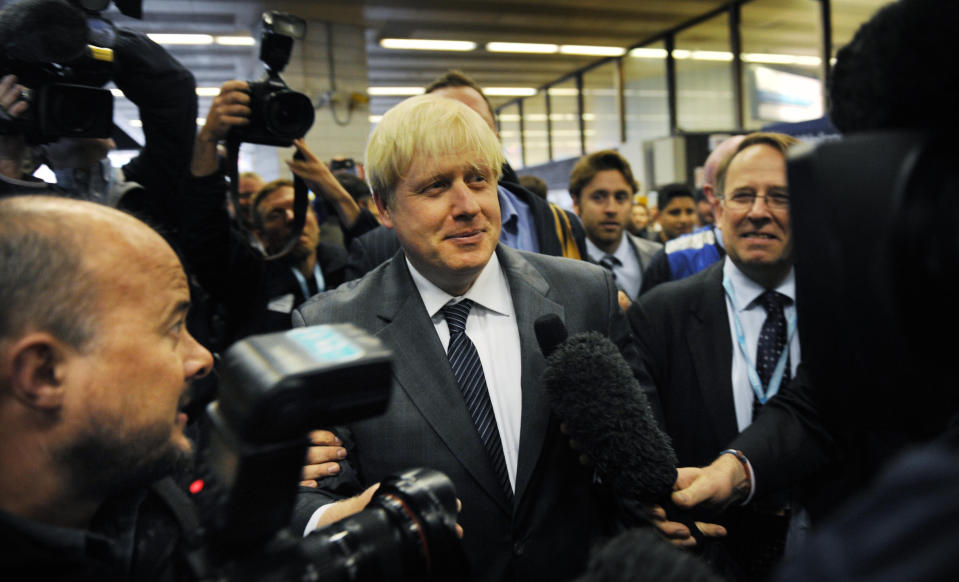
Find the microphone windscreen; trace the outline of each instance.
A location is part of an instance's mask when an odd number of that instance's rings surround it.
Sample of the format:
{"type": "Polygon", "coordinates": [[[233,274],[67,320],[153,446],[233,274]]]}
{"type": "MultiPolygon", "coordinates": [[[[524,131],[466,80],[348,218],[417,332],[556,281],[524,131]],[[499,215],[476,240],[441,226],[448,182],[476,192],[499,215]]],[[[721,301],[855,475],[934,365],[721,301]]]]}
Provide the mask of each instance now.
{"type": "Polygon", "coordinates": [[[568,338],[568,331],[559,316],[551,313],[543,316],[537,319],[534,324],[534,329],[538,344],[544,356],[548,358],[556,348],[560,344],[568,338]]]}
{"type": "Polygon", "coordinates": [[[88,32],[85,17],[81,12],[63,0],[21,0],[5,6],[0,13],[0,47],[8,60],[30,63],[63,63],[72,61],[82,56],[87,49],[88,32]]]}
{"type": "Polygon", "coordinates": [[[608,338],[596,332],[575,335],[559,345],[548,358],[543,380],[552,410],[565,424],[567,435],[582,445],[606,483],[620,496],[637,499],[644,502],[659,503],[668,496],[677,477],[676,458],[669,439],[656,422],[646,397],[618,349],[608,338]]]}

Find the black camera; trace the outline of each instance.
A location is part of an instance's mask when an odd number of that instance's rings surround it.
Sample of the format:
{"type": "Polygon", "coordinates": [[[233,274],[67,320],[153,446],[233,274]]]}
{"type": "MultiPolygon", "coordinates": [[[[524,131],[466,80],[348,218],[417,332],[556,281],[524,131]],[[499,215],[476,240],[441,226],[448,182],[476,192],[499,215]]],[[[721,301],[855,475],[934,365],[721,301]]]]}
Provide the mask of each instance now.
{"type": "Polygon", "coordinates": [[[374,416],[386,409],[391,385],[391,353],[374,337],[350,324],[316,326],[245,338],[226,351],[220,367],[220,399],[208,406],[209,442],[201,449],[199,482],[204,485],[194,496],[204,530],[204,543],[189,556],[197,580],[311,580],[323,582],[354,580],[377,581],[464,580],[467,569],[466,557],[456,533],[456,493],[447,476],[429,469],[412,469],[384,480],[366,510],[304,537],[288,528],[311,430],[374,416]]]}
{"type": "Polygon", "coordinates": [[[304,136],[312,126],[315,116],[312,101],[304,94],[291,90],[280,76],[289,60],[295,39],[302,39],[305,34],[306,26],[304,19],[281,12],[272,11],[264,13],[262,19],[263,31],[261,37],[260,59],[266,67],[266,75],[262,80],[249,82],[250,94],[250,123],[243,127],[233,127],[230,139],[242,142],[287,147],[291,145],[293,140],[304,136]]]}
{"type": "Polygon", "coordinates": [[[104,29],[102,20],[88,17],[80,10],[61,0],[21,0],[4,8],[0,15],[0,75],[14,74],[25,89],[20,98],[28,103],[26,111],[16,118],[0,110],[0,134],[23,134],[28,143],[47,143],[62,137],[109,138],[113,129],[113,94],[101,86],[112,78],[113,54],[109,31],[104,29]]]}

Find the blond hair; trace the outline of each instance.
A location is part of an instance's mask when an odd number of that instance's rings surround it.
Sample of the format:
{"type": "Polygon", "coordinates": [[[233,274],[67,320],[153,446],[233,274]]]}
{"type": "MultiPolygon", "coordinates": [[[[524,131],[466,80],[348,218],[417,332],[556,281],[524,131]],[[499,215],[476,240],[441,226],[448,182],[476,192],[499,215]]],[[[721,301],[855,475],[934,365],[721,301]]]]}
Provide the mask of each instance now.
{"type": "Polygon", "coordinates": [[[395,188],[407,174],[415,157],[434,158],[446,155],[469,156],[469,161],[479,170],[485,171],[494,182],[498,180],[505,160],[497,137],[478,113],[459,101],[431,94],[408,98],[388,111],[371,134],[366,151],[366,170],[372,189],[387,206],[391,205],[395,188]]]}

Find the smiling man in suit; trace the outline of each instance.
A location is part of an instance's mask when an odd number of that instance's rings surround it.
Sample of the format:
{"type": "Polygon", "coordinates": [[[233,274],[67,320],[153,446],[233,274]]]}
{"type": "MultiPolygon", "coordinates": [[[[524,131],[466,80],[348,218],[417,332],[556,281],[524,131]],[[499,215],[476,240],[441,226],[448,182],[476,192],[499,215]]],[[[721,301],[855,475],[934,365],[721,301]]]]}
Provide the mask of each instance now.
{"type": "MultiPolygon", "coordinates": [[[[716,189],[716,209],[727,252],[725,259],[686,279],[662,284],[640,297],[626,312],[645,366],[656,386],[665,421],[681,466],[697,466],[709,463],[724,445],[750,424],[764,402],[792,377],[800,360],[799,339],[796,333],[795,288],[785,153],[797,140],[781,134],[758,133],[747,136],[718,170],[716,189]]],[[[771,542],[784,537],[788,518],[779,499],[765,506],[756,504],[728,519],[729,537],[716,560],[731,579],[761,579],[782,549],[771,542]]]]}
{"type": "MultiPolygon", "coordinates": [[[[358,475],[345,489],[352,494],[398,470],[419,466],[441,470],[453,480],[463,505],[459,520],[475,580],[561,580],[575,577],[585,566],[590,543],[606,526],[589,470],[581,466],[550,412],[539,380],[546,363],[535,338],[534,321],[547,314],[558,314],[571,333],[594,330],[609,336],[635,362],[635,350],[616,298],[617,289],[609,272],[588,263],[514,250],[500,243],[500,212],[496,186],[503,160],[498,139],[479,115],[462,103],[433,94],[407,99],[386,114],[370,138],[365,163],[384,225],[394,230],[403,248],[394,257],[358,280],[314,297],[293,314],[295,325],[352,322],[377,336],[394,351],[393,388],[389,407],[385,415],[348,426],[348,454],[341,477],[358,475]]],[[[302,518],[317,505],[338,499],[320,486],[301,503],[297,515],[302,518]]]]}

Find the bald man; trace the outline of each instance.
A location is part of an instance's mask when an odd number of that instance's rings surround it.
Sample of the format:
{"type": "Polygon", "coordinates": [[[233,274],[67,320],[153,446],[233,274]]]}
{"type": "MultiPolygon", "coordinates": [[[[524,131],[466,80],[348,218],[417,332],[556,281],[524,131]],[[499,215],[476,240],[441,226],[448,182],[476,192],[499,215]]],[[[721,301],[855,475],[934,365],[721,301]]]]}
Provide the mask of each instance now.
{"type": "Polygon", "coordinates": [[[101,205],[55,197],[15,196],[0,200],[0,332],[0,510],[0,558],[10,579],[135,580],[175,579],[171,557],[178,543],[177,527],[160,491],[175,496],[179,491],[168,476],[189,465],[194,447],[183,432],[188,418],[181,410],[190,381],[205,375],[212,365],[212,355],[189,334],[184,323],[191,302],[187,279],[175,253],[157,233],[135,218],[101,205]]]}

